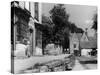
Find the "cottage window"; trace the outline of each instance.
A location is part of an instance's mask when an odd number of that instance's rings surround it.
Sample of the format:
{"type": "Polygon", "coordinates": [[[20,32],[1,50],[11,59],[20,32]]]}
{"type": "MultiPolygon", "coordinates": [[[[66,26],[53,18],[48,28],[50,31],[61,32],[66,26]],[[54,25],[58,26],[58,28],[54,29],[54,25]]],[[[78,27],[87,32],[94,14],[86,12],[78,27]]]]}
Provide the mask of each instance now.
{"type": "Polygon", "coordinates": [[[76,48],[76,44],[74,44],[74,48],[76,48]]]}

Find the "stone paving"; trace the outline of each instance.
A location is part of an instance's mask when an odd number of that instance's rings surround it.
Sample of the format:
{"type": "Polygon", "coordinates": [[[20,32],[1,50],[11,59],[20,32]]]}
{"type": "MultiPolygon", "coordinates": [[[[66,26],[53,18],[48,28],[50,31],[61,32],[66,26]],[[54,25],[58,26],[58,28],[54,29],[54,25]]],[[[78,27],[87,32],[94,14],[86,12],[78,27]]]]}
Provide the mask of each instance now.
{"type": "MultiPolygon", "coordinates": [[[[14,61],[15,67],[15,72],[18,73],[21,71],[25,70],[29,73],[34,72],[35,71],[36,73],[36,71],[39,72],[38,69],[33,69],[27,70],[26,69],[30,67],[31,67],[37,63],[41,62],[42,63],[48,62],[49,61],[56,60],[60,59],[61,61],[65,56],[66,58],[66,60],[69,55],[67,54],[63,54],[65,55],[51,56],[39,56],[41,57],[37,56],[25,59],[15,59],[15,63],[14,61]]],[[[81,60],[84,61],[82,60],[87,61],[87,59],[88,59],[89,62],[90,60],[90,59],[86,58],[85,56],[85,58],[81,57],[78,57],[72,56],[76,59],[72,59],[73,62],[74,60],[74,64],[72,68],[70,69],[73,71],[78,70],[76,71],[80,70],[84,70],[97,69],[97,63],[82,63],[80,62],[81,60]]],[[[94,59],[95,58],[91,59],[93,61],[94,59]]]]}
{"type": "Polygon", "coordinates": [[[80,64],[79,60],[76,59],[75,61],[75,65],[72,70],[85,70],[85,69],[82,64],[80,64]]]}

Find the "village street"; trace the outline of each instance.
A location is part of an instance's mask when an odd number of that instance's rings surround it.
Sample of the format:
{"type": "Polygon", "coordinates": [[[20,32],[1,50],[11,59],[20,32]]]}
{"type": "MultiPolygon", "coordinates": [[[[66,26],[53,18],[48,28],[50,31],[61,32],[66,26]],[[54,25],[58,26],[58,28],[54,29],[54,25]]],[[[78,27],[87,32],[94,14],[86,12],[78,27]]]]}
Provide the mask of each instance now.
{"type": "Polygon", "coordinates": [[[66,4],[58,4],[52,3],[54,4],[34,2],[16,1],[12,1],[11,4],[11,29],[11,72],[14,73],[18,74],[21,73],[31,73],[48,72],[67,71],[69,71],[97,69],[97,51],[98,53],[97,46],[97,17],[96,7],[94,7],[90,9],[90,6],[85,7],[77,6],[70,5],[72,6],[70,6],[66,4]],[[92,11],[96,10],[95,11],[95,12],[92,11]]]}
{"type": "MultiPolygon", "coordinates": [[[[65,57],[66,57],[70,56],[67,54],[63,54],[65,55],[52,56],[48,56],[44,57],[46,56],[41,57],[35,56],[37,57],[32,57],[25,59],[17,59],[14,61],[15,67],[15,72],[18,73],[22,72],[23,71],[29,72],[33,72],[32,68],[31,70],[27,70],[27,68],[29,68],[33,66],[37,63],[43,63],[53,60],[59,60],[57,59],[61,60],[65,57]]],[[[73,71],[82,70],[86,70],[97,69],[97,63],[95,61],[97,60],[94,58],[92,59],[91,57],[90,61],[88,57],[84,57],[80,56],[82,57],[76,57],[75,55],[75,60],[71,60],[74,61],[75,61],[74,66],[72,68],[73,71]],[[88,63],[86,62],[87,60],[88,58],[88,63]]]]}
{"type": "Polygon", "coordinates": [[[15,63],[14,67],[15,65],[14,70],[15,73],[20,73],[20,71],[25,70],[28,68],[32,67],[33,66],[37,63],[43,63],[53,60],[60,60],[64,58],[65,57],[67,57],[71,54],[63,54],[65,55],[61,54],[63,55],[54,56],[50,56],[46,55],[47,56],[43,55],[45,56],[34,56],[29,58],[23,59],[14,59],[14,65],[15,63]]]}

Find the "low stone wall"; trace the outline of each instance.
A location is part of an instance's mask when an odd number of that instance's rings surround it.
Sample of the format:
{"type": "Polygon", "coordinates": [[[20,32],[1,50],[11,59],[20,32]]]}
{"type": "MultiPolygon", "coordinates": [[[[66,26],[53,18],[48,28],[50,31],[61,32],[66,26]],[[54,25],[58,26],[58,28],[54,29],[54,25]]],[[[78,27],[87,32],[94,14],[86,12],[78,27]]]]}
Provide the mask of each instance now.
{"type": "Polygon", "coordinates": [[[47,62],[54,60],[61,60],[65,58],[66,57],[70,56],[70,54],[63,54],[59,55],[56,56],[52,55],[39,56],[35,56],[25,59],[14,59],[14,73],[19,73],[23,70],[25,70],[33,66],[37,63],[41,64],[47,62]]]}
{"type": "Polygon", "coordinates": [[[42,63],[38,64],[40,63],[36,64],[34,64],[36,65],[32,67],[27,69],[27,70],[24,71],[25,73],[30,72],[34,73],[35,71],[35,73],[44,72],[51,72],[64,71],[68,70],[66,71],[71,70],[72,70],[73,67],[75,62],[75,57],[72,55],[69,56],[64,58],[65,59],[59,59],[53,60],[46,62],[42,63]]]}

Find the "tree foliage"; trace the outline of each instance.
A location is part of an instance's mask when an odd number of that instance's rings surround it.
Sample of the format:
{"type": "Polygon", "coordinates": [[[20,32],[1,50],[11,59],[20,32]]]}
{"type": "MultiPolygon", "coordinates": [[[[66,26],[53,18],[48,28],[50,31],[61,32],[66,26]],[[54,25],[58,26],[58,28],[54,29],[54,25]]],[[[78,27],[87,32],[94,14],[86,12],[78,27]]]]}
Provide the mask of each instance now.
{"type": "Polygon", "coordinates": [[[97,29],[97,17],[98,17],[96,13],[93,18],[93,24],[92,29],[93,27],[96,31],[97,29]]]}
{"type": "Polygon", "coordinates": [[[43,33],[42,37],[43,47],[45,47],[45,45],[49,43],[52,38],[53,31],[53,27],[54,25],[50,18],[51,17],[48,17],[44,15],[42,15],[42,22],[43,26],[39,27],[42,29],[42,35],[43,33]]]}
{"type": "Polygon", "coordinates": [[[73,32],[79,33],[83,33],[84,31],[80,28],[77,27],[74,23],[70,23],[70,27],[71,33],[75,33],[73,32]]]}
{"type": "Polygon", "coordinates": [[[56,42],[60,42],[61,45],[63,45],[66,42],[66,46],[69,45],[69,27],[71,27],[69,26],[69,21],[68,20],[69,19],[69,14],[67,13],[63,4],[59,4],[54,6],[54,8],[52,10],[50,10],[50,14],[52,15],[50,16],[54,24],[54,27],[53,27],[53,35],[52,36],[53,36],[53,40],[54,42],[56,41],[56,42]],[[67,41],[67,42],[66,42],[67,41]]]}
{"type": "Polygon", "coordinates": [[[69,48],[69,39],[70,35],[69,37],[70,31],[73,33],[74,32],[81,33],[84,31],[82,29],[77,27],[74,23],[69,22],[69,14],[67,13],[63,4],[58,4],[54,6],[50,11],[50,17],[47,17],[43,15],[42,18],[42,22],[46,29],[44,30],[43,37],[43,42],[47,44],[48,43],[51,41],[54,43],[60,43],[58,44],[64,47],[62,48],[69,48]]]}
{"type": "Polygon", "coordinates": [[[57,32],[64,27],[67,26],[69,16],[66,12],[64,6],[65,5],[59,4],[57,6],[56,4],[52,10],[50,10],[50,12],[51,16],[50,16],[55,26],[54,28],[56,28],[54,30],[56,31],[53,33],[57,34],[55,33],[57,32]]]}

